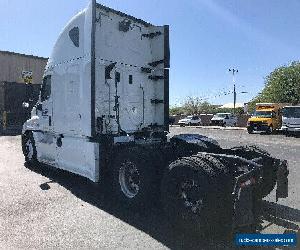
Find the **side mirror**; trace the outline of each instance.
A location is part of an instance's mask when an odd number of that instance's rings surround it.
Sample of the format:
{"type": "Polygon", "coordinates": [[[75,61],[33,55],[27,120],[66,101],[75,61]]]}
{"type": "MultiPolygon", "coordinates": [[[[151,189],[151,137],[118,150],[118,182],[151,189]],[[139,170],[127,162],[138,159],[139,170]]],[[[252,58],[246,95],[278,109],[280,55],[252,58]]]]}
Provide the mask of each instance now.
{"type": "Polygon", "coordinates": [[[29,108],[29,103],[25,102],[23,102],[22,105],[23,108],[29,108]]]}
{"type": "Polygon", "coordinates": [[[36,110],[42,111],[42,104],[40,103],[39,102],[36,106],[36,110]]]}
{"type": "Polygon", "coordinates": [[[119,72],[115,72],[115,80],[116,82],[120,82],[120,73],[119,72]]]}

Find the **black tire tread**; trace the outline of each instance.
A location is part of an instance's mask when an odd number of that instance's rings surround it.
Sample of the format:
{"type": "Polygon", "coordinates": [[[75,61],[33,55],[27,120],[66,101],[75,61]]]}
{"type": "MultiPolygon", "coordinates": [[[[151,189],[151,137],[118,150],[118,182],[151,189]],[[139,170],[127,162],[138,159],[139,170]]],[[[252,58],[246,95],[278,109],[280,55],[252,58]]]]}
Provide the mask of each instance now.
{"type": "MultiPolygon", "coordinates": [[[[230,176],[228,168],[215,157],[205,154],[198,153],[197,155],[193,155],[189,157],[183,157],[171,163],[162,181],[162,190],[161,192],[163,197],[162,202],[165,203],[169,201],[165,197],[164,189],[164,184],[169,182],[168,178],[172,178],[167,175],[172,175],[172,171],[188,169],[195,171],[195,176],[199,174],[204,175],[207,182],[207,184],[203,183],[203,185],[209,185],[203,189],[205,189],[210,200],[215,201],[210,204],[210,209],[204,212],[204,216],[196,217],[195,220],[200,220],[199,224],[200,228],[196,226],[194,221],[189,223],[193,225],[183,225],[186,230],[199,230],[208,231],[214,228],[224,219],[228,222],[230,220],[223,215],[232,215],[231,211],[227,212],[224,210],[231,209],[231,186],[229,181],[230,176]]],[[[170,219],[182,227],[183,222],[175,222],[173,217],[170,219]]],[[[164,204],[164,207],[173,207],[169,204],[164,204]]],[[[168,209],[168,211],[172,211],[174,209],[168,209]]],[[[171,216],[169,212],[168,216],[171,216]]]]}
{"type": "Polygon", "coordinates": [[[23,135],[22,136],[22,148],[23,154],[25,158],[25,162],[30,166],[37,165],[38,162],[37,157],[37,152],[35,144],[35,141],[32,132],[28,132],[23,135]],[[34,151],[32,160],[29,160],[26,155],[25,150],[25,145],[26,141],[28,138],[32,141],[33,149],[34,151]]]}

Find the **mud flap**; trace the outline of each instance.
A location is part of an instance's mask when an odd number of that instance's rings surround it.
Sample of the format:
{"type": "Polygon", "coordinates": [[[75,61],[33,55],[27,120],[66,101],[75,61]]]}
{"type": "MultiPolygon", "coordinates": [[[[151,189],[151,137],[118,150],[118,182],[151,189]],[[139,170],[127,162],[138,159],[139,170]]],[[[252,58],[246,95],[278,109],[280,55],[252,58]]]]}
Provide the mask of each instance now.
{"type": "Polygon", "coordinates": [[[276,199],[276,203],[278,200],[278,198],[287,198],[288,196],[288,175],[289,173],[286,160],[280,162],[277,172],[277,180],[276,199]]]}
{"type": "Polygon", "coordinates": [[[252,224],[254,220],[253,207],[253,186],[245,186],[247,187],[243,187],[238,190],[237,198],[234,204],[234,217],[233,219],[234,227],[239,227],[248,225],[252,224]]]}

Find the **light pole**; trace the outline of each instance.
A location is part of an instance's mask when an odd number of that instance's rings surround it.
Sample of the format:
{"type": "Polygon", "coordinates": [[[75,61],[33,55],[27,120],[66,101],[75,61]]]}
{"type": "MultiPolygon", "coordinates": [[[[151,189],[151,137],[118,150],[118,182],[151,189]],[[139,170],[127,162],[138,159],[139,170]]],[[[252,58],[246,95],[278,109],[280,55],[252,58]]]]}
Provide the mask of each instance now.
{"type": "Polygon", "coordinates": [[[237,72],[238,74],[238,69],[237,69],[231,68],[233,69],[228,69],[229,72],[232,72],[233,78],[233,84],[234,88],[233,92],[234,96],[234,107],[233,112],[235,115],[236,100],[236,90],[235,79],[234,77],[237,72]]]}

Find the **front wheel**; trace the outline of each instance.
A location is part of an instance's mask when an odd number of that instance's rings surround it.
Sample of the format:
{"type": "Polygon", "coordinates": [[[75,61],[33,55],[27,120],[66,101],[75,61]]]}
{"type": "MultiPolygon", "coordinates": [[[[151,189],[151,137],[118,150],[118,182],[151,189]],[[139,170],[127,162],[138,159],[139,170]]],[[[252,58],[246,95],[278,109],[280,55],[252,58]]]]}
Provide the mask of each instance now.
{"type": "Polygon", "coordinates": [[[267,131],[267,134],[273,134],[274,132],[273,126],[271,125],[270,125],[267,131]]]}
{"type": "Polygon", "coordinates": [[[25,158],[25,162],[30,165],[33,165],[37,163],[37,152],[34,138],[32,133],[30,132],[23,135],[22,136],[22,150],[25,158]]]}
{"type": "Polygon", "coordinates": [[[248,134],[253,134],[253,128],[249,127],[247,129],[248,134]]]}

